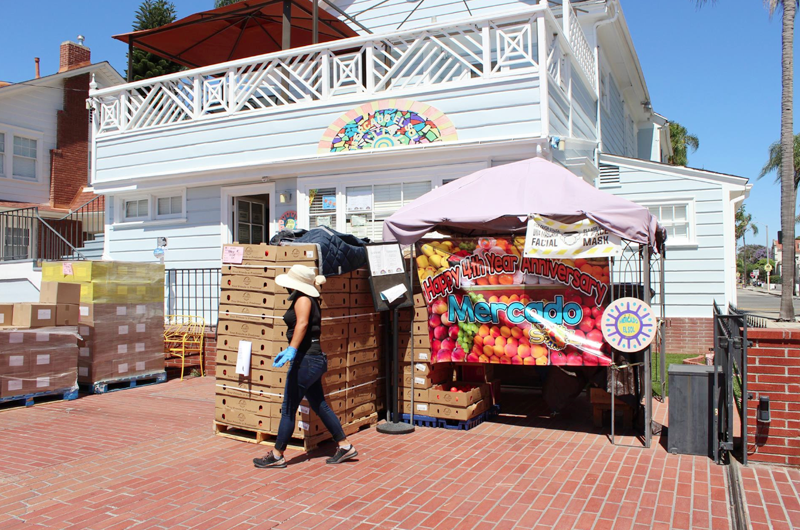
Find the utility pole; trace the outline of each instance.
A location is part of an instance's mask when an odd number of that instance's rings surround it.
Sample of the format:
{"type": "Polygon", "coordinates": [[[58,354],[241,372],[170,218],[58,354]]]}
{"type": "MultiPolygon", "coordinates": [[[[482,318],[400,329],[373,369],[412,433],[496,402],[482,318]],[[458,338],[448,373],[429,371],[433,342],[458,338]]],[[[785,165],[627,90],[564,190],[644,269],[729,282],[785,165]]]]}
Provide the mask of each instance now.
{"type": "Polygon", "coordinates": [[[768,225],[765,225],[766,230],[765,231],[765,240],[767,255],[767,267],[765,268],[766,272],[767,280],[767,288],[768,294],[770,291],[770,282],[771,266],[770,259],[769,240],[769,236],[768,225]]]}

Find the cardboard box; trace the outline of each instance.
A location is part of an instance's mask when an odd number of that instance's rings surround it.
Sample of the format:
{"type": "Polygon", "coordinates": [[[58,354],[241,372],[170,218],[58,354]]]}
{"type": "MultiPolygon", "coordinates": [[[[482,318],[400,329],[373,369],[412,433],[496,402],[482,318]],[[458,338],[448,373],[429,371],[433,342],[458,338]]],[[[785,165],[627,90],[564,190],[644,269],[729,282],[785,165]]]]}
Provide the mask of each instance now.
{"type": "Polygon", "coordinates": [[[350,383],[367,380],[367,381],[376,380],[379,374],[379,367],[377,361],[349,366],[347,369],[347,382],[350,383]]]}
{"type": "Polygon", "coordinates": [[[274,249],[274,253],[278,262],[285,261],[296,263],[302,260],[313,260],[315,261],[319,258],[317,245],[313,244],[288,244],[277,247],[271,247],[274,249]]]}
{"type": "Polygon", "coordinates": [[[13,304],[0,304],[0,327],[4,327],[11,326],[13,321],[13,304]]]}
{"type": "Polygon", "coordinates": [[[382,325],[376,322],[362,321],[359,319],[354,319],[349,326],[349,336],[368,335],[380,335],[382,325]]]}
{"type": "Polygon", "coordinates": [[[77,284],[58,282],[42,281],[40,289],[40,303],[49,304],[63,304],[76,305],[80,304],[81,294],[81,285],[77,284]]]}
{"type": "Polygon", "coordinates": [[[487,408],[485,401],[480,401],[466,407],[453,407],[433,402],[430,406],[430,414],[432,417],[459,421],[465,421],[473,418],[484,412],[487,408]]]}
{"type": "Polygon", "coordinates": [[[337,370],[328,371],[321,377],[323,386],[329,385],[334,386],[342,383],[346,383],[347,379],[347,369],[341,369],[337,370]]]}
{"type": "Polygon", "coordinates": [[[281,320],[274,320],[264,324],[224,320],[220,319],[217,330],[220,335],[236,336],[241,338],[256,339],[262,341],[270,341],[288,344],[286,336],[288,329],[281,320]]]}
{"type": "Polygon", "coordinates": [[[363,335],[361,336],[350,336],[348,340],[348,353],[366,349],[373,349],[378,347],[377,338],[373,335],[363,335]]]}
{"type": "Polygon", "coordinates": [[[433,371],[433,367],[430,363],[426,362],[418,362],[414,363],[405,364],[402,369],[404,374],[412,374],[419,376],[427,376],[433,371]]]}
{"type": "Polygon", "coordinates": [[[374,304],[373,299],[371,293],[362,293],[351,293],[349,302],[351,308],[361,308],[365,309],[374,310],[374,304]]]}
{"type": "Polygon", "coordinates": [[[359,279],[354,278],[350,280],[350,293],[358,293],[371,294],[371,288],[369,280],[365,278],[359,279]]]}
{"type": "Polygon", "coordinates": [[[373,402],[367,402],[360,405],[352,407],[346,411],[345,416],[345,423],[351,423],[360,419],[367,417],[376,411],[376,404],[373,402]]]}
{"type": "Polygon", "coordinates": [[[399,379],[399,384],[401,388],[411,388],[413,379],[413,387],[423,389],[429,389],[435,384],[443,383],[452,381],[452,376],[453,372],[451,363],[435,363],[432,370],[427,376],[406,374],[402,374],[399,379]]]}
{"type": "Polygon", "coordinates": [[[347,366],[350,367],[365,363],[375,362],[379,360],[379,350],[376,348],[371,348],[348,353],[347,356],[347,366]]]}
{"type": "Polygon", "coordinates": [[[416,402],[429,403],[429,389],[417,389],[405,388],[401,389],[400,396],[399,395],[401,401],[412,401],[411,397],[413,393],[415,403],[416,402]]]}
{"type": "Polygon", "coordinates": [[[350,293],[350,279],[343,276],[333,276],[327,278],[325,283],[318,288],[321,293],[350,293]]]}
{"type": "Polygon", "coordinates": [[[485,399],[491,400],[491,392],[490,385],[484,383],[476,386],[470,390],[462,392],[451,392],[450,388],[457,387],[472,386],[473,384],[456,381],[445,385],[436,385],[428,390],[429,399],[431,403],[463,408],[471,405],[485,399]]]}
{"type": "Polygon", "coordinates": [[[343,353],[336,354],[326,354],[327,361],[328,371],[337,370],[347,368],[347,355],[343,353]]]}
{"type": "Polygon", "coordinates": [[[320,298],[319,297],[321,309],[346,308],[350,306],[350,294],[346,292],[322,292],[320,298]]]}
{"type": "Polygon", "coordinates": [[[250,398],[238,397],[234,397],[223,395],[215,395],[215,403],[217,408],[226,408],[238,411],[242,411],[257,415],[270,417],[269,414],[272,403],[261,398],[251,396],[250,398]]]}
{"type": "Polygon", "coordinates": [[[269,309],[278,308],[275,304],[276,295],[269,293],[264,293],[252,291],[245,291],[225,290],[220,293],[220,304],[255,307],[269,309]]]}
{"type": "Polygon", "coordinates": [[[347,341],[342,338],[335,338],[333,339],[321,339],[320,345],[321,349],[326,355],[330,356],[334,355],[347,354],[347,341]]]}
{"type": "MultiPolygon", "coordinates": [[[[221,269],[223,277],[231,275],[258,276],[266,278],[276,278],[278,275],[286,273],[295,263],[270,263],[258,261],[249,262],[249,260],[245,259],[243,265],[223,265],[221,269]]],[[[317,266],[316,261],[312,260],[299,260],[296,264],[302,264],[317,271],[317,266]]]]}
{"type": "Polygon", "coordinates": [[[424,297],[423,293],[419,293],[414,295],[413,300],[414,298],[414,307],[417,308],[422,308],[426,310],[427,312],[427,304],[424,297]]]}
{"type": "Polygon", "coordinates": [[[378,386],[376,382],[366,383],[355,387],[346,389],[345,394],[348,409],[367,402],[373,402],[377,401],[378,395],[378,386]]]}
{"type": "Polygon", "coordinates": [[[42,304],[18,303],[14,305],[12,325],[18,328],[33,328],[54,326],[56,321],[56,306],[52,304],[42,304]]]}
{"type": "Polygon", "coordinates": [[[76,326],[79,324],[80,312],[80,306],[72,304],[57,304],[56,309],[56,313],[55,326],[76,326]]]}
{"type": "Polygon", "coordinates": [[[283,323],[282,319],[275,315],[275,310],[261,307],[240,306],[238,305],[220,304],[219,309],[219,319],[248,322],[265,323],[272,324],[283,323]]]}
{"type": "Polygon", "coordinates": [[[222,290],[231,290],[252,291],[268,293],[289,294],[286,289],[276,284],[274,279],[259,276],[239,275],[232,275],[224,277],[221,283],[222,290]]]}
{"type": "MultiPolygon", "coordinates": [[[[413,362],[430,362],[432,357],[431,351],[415,348],[414,353],[413,362]]],[[[412,348],[408,347],[400,350],[399,355],[403,355],[403,361],[408,363],[412,361],[411,353],[411,349],[412,348]]]]}
{"type": "Polygon", "coordinates": [[[266,341],[231,335],[219,335],[217,338],[217,348],[231,351],[238,352],[240,341],[244,340],[251,343],[251,355],[259,355],[273,357],[289,345],[283,342],[266,341]]]}
{"type": "Polygon", "coordinates": [[[261,417],[249,412],[222,407],[215,407],[215,420],[220,423],[227,425],[253,430],[265,432],[269,431],[271,420],[270,418],[261,417]]]}
{"type": "Polygon", "coordinates": [[[17,374],[27,374],[30,370],[29,363],[30,353],[26,351],[22,350],[15,352],[0,352],[0,378],[17,374]]]}
{"type": "Polygon", "coordinates": [[[412,410],[415,415],[431,416],[432,407],[429,403],[423,402],[414,402],[413,409],[410,401],[402,401],[398,403],[398,408],[400,409],[400,413],[405,414],[411,414],[412,410]]]}
{"type": "Polygon", "coordinates": [[[362,268],[351,271],[351,278],[357,278],[366,279],[370,277],[370,273],[368,268],[364,267],[365,268],[362,268]]]}
{"type": "Polygon", "coordinates": [[[327,318],[326,313],[323,313],[323,319],[321,329],[320,338],[322,342],[327,342],[331,340],[343,340],[347,345],[348,331],[348,327],[344,320],[337,319],[329,320],[324,320],[327,318]]]}

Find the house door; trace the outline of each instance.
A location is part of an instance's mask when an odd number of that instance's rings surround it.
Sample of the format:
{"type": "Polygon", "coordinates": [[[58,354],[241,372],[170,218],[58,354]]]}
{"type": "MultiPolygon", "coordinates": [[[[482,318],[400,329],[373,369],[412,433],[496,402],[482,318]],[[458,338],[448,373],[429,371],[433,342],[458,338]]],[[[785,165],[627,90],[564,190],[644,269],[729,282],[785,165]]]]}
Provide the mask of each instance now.
{"type": "Polygon", "coordinates": [[[267,204],[266,200],[260,198],[246,197],[237,197],[234,212],[233,212],[235,231],[234,240],[242,244],[259,244],[267,241],[267,204]]]}

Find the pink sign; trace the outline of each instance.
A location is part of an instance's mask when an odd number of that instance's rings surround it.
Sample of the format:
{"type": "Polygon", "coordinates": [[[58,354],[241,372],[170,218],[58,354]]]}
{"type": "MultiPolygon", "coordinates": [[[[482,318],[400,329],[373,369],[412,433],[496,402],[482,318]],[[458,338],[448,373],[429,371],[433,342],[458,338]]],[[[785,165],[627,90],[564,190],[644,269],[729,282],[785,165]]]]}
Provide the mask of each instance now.
{"type": "Polygon", "coordinates": [[[65,275],[74,275],[73,268],[73,264],[70,262],[63,262],[62,265],[62,274],[65,275]]]}
{"type": "Polygon", "coordinates": [[[223,249],[223,253],[222,262],[226,264],[242,264],[243,260],[243,256],[244,248],[236,246],[225,246],[223,249]]]}

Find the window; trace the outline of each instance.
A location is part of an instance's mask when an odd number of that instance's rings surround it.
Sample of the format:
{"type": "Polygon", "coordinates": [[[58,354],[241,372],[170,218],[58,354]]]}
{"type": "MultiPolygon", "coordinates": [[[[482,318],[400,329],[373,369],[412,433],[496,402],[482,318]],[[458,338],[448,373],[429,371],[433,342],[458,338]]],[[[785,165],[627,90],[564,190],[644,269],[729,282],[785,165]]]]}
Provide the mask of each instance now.
{"type": "Polygon", "coordinates": [[[26,228],[6,227],[3,236],[3,255],[8,260],[30,259],[30,230],[26,228]]]}
{"type": "Polygon", "coordinates": [[[13,143],[13,176],[28,179],[37,179],[37,140],[14,135],[13,143]]]}
{"type": "Polygon", "coordinates": [[[167,197],[157,197],[157,206],[156,217],[158,218],[177,217],[182,215],[183,211],[183,198],[180,194],[175,196],[167,197]]]}
{"type": "Polygon", "coordinates": [[[128,200],[124,201],[124,216],[125,220],[145,219],[149,218],[149,199],[135,199],[133,200],[128,200]]]}
{"type": "Polygon", "coordinates": [[[648,205],[647,208],[652,214],[658,218],[659,222],[667,233],[667,244],[693,244],[695,241],[695,230],[693,224],[693,204],[690,202],[676,202],[674,203],[655,205],[648,205]]]}
{"type": "Polygon", "coordinates": [[[5,134],[0,132],[0,176],[4,176],[5,172],[4,170],[5,164],[5,134]]]}
{"type": "Polygon", "coordinates": [[[376,241],[382,240],[383,228],[384,221],[402,207],[428,192],[433,188],[430,180],[421,182],[399,183],[350,187],[346,187],[346,224],[345,231],[360,237],[366,237],[376,241]]]}
{"type": "Polygon", "coordinates": [[[337,199],[337,191],[335,187],[330,188],[322,188],[309,190],[309,229],[324,226],[334,229],[337,229],[337,209],[336,205],[337,199]]]}

